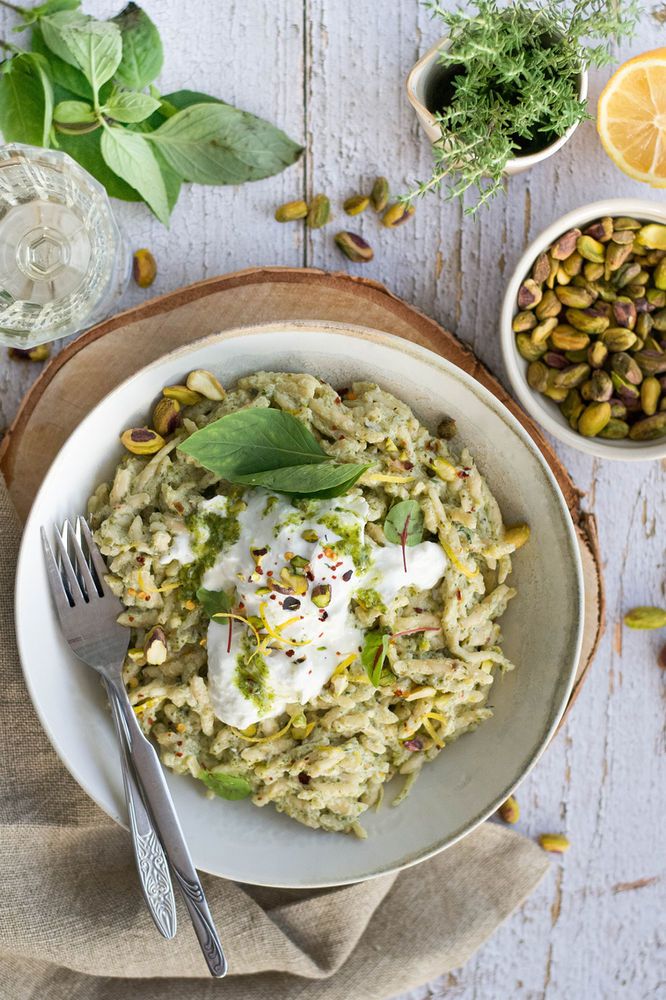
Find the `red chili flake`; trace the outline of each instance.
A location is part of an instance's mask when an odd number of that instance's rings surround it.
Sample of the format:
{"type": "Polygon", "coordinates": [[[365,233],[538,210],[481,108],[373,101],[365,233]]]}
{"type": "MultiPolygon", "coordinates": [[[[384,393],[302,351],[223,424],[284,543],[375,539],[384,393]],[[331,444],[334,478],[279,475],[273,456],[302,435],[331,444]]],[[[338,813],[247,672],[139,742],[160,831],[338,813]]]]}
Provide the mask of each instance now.
{"type": "Polygon", "coordinates": [[[274,574],[274,572],[272,570],[269,570],[265,572],[268,577],[272,577],[274,574]]]}
{"type": "Polygon", "coordinates": [[[178,740],[177,742],[176,740],[176,745],[181,746],[182,746],[183,742],[182,740],[178,740]]]}
{"type": "Polygon", "coordinates": [[[332,574],[332,577],[330,577],[334,580],[337,579],[337,575],[336,574],[332,574]]]}
{"type": "Polygon", "coordinates": [[[151,599],[149,594],[144,594],[143,598],[145,602],[146,601],[149,602],[150,600],[151,599]]]}
{"type": "Polygon", "coordinates": [[[462,594],[460,589],[457,589],[456,593],[457,597],[457,598],[460,602],[462,599],[462,594]]]}
{"type": "Polygon", "coordinates": [[[469,477],[469,472],[463,469],[464,470],[458,470],[456,474],[458,478],[464,479],[469,477]]]}
{"type": "Polygon", "coordinates": [[[416,613],[420,614],[424,612],[424,609],[420,608],[421,607],[417,607],[414,609],[415,613],[416,613]]]}
{"type": "Polygon", "coordinates": [[[419,751],[423,750],[423,742],[418,738],[413,739],[404,741],[403,745],[407,750],[412,751],[419,751]]]}
{"type": "Polygon", "coordinates": [[[303,771],[298,774],[298,780],[302,785],[306,786],[310,783],[311,779],[309,775],[304,771],[303,771]]]}
{"type": "Polygon", "coordinates": [[[275,600],[277,599],[277,597],[275,593],[273,593],[270,595],[270,599],[275,600]]]}
{"type": "Polygon", "coordinates": [[[315,578],[315,577],[311,570],[308,570],[305,575],[307,579],[311,582],[313,582],[315,578]]]}
{"type": "Polygon", "coordinates": [[[155,719],[153,718],[149,718],[148,721],[149,725],[154,725],[155,723],[155,719]]]}
{"type": "Polygon", "coordinates": [[[340,435],[338,439],[339,440],[341,441],[346,439],[346,436],[344,435],[340,435]]]}
{"type": "Polygon", "coordinates": [[[322,610],[319,619],[321,622],[325,621],[328,617],[328,612],[324,610],[322,610]]]}
{"type": "Polygon", "coordinates": [[[405,694],[404,693],[401,689],[397,689],[392,693],[397,697],[401,697],[405,694]]]}
{"type": "Polygon", "coordinates": [[[141,555],[140,555],[136,557],[136,562],[140,565],[144,565],[145,563],[145,556],[141,555]]]}
{"type": "Polygon", "coordinates": [[[184,507],[182,503],[178,501],[174,503],[174,508],[175,508],[177,512],[182,514],[184,511],[184,507]]]}
{"type": "Polygon", "coordinates": [[[128,619],[131,623],[132,622],[135,620],[134,616],[130,615],[129,614],[128,619]]]}
{"type": "Polygon", "coordinates": [[[286,651],[285,655],[290,658],[295,655],[295,651],[294,649],[290,649],[286,651]]]}
{"type": "Polygon", "coordinates": [[[337,405],[341,404],[342,400],[341,401],[340,397],[336,397],[334,401],[335,404],[337,405]]]}
{"type": "Polygon", "coordinates": [[[408,471],[412,470],[414,468],[414,464],[410,461],[403,461],[402,464],[403,468],[408,471]]]}
{"type": "Polygon", "coordinates": [[[319,553],[317,556],[318,559],[322,559],[323,557],[323,553],[319,553]]]}
{"type": "Polygon", "coordinates": [[[178,751],[176,753],[175,751],[175,756],[180,757],[184,756],[183,755],[183,753],[178,751]]]}
{"type": "Polygon", "coordinates": [[[245,609],[245,605],[244,602],[240,602],[238,606],[238,610],[241,611],[245,609]]]}
{"type": "Polygon", "coordinates": [[[351,570],[346,571],[342,576],[343,581],[348,582],[351,578],[353,574],[353,570],[349,569],[351,570]]]}

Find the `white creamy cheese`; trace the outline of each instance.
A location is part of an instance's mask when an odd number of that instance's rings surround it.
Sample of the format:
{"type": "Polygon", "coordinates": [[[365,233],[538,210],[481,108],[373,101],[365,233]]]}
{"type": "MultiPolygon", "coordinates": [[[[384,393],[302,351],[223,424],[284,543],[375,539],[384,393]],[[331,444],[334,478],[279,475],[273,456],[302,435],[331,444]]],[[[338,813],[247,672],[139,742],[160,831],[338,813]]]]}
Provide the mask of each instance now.
{"type": "MultiPolygon", "coordinates": [[[[241,621],[211,621],[208,630],[208,685],[214,713],[224,722],[242,729],[262,719],[279,715],[288,703],[306,704],[323,688],[338,664],[353,654],[358,654],[363,644],[363,631],[357,624],[350,608],[353,594],[363,588],[375,589],[388,606],[402,588],[413,586],[427,591],[443,577],[447,559],[440,545],[427,541],[408,548],[406,573],[400,545],[378,546],[364,536],[369,507],[363,497],[342,497],[310,503],[307,514],[294,507],[287,498],[254,489],[245,499],[247,507],[238,514],[239,534],[237,541],[223,550],[203,576],[202,584],[207,590],[234,593],[234,607],[245,618],[260,618],[274,640],[263,656],[251,655],[257,643],[248,637],[248,629],[241,621]],[[281,575],[294,556],[307,562],[300,580],[307,587],[306,594],[291,593],[281,575]]],[[[178,535],[164,561],[191,562],[195,556],[187,536],[178,535]]],[[[199,512],[226,516],[227,497],[216,497],[200,504],[199,512]]]]}

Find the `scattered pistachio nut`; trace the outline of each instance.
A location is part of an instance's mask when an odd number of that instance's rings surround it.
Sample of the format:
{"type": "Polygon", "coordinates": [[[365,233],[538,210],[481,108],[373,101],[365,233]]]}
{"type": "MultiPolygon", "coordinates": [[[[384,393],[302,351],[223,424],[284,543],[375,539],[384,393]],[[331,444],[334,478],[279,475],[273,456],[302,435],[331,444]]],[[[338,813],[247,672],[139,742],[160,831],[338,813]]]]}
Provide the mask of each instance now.
{"type": "Polygon", "coordinates": [[[444,415],[438,424],[437,429],[437,436],[445,440],[451,440],[457,435],[457,428],[456,419],[444,415]]]}
{"type": "Polygon", "coordinates": [[[21,360],[37,362],[41,362],[46,360],[50,357],[51,351],[51,344],[42,344],[28,349],[24,349],[12,347],[8,348],[8,354],[10,358],[17,360],[21,360]]]}
{"type": "Polygon", "coordinates": [[[133,258],[133,266],[132,270],[134,280],[139,287],[144,288],[149,287],[155,280],[157,273],[157,267],[155,259],[151,251],[146,248],[141,248],[134,253],[133,258]]]}
{"type": "Polygon", "coordinates": [[[498,811],[500,816],[503,821],[509,824],[514,824],[518,822],[520,815],[520,810],[518,802],[514,796],[510,796],[500,807],[498,811]]]}
{"type": "Polygon", "coordinates": [[[645,441],[657,439],[666,435],[666,410],[660,410],[660,412],[640,420],[632,424],[629,434],[630,440],[645,441]]]}
{"type": "Polygon", "coordinates": [[[148,664],[157,665],[163,664],[166,660],[168,655],[168,649],[166,635],[162,626],[155,626],[147,632],[144,643],[144,653],[148,664]]]}
{"type": "Polygon", "coordinates": [[[141,455],[148,455],[157,453],[165,444],[164,438],[154,430],[144,427],[142,428],[134,428],[124,431],[120,438],[121,442],[126,449],[134,454],[141,455]]]}
{"type": "Polygon", "coordinates": [[[165,437],[174,433],[182,423],[183,418],[180,403],[175,399],[171,399],[164,397],[156,404],[153,414],[153,426],[157,433],[165,437]]]}
{"type": "Polygon", "coordinates": [[[225,397],[226,393],[219,381],[210,371],[204,370],[195,370],[190,372],[186,380],[186,387],[192,391],[198,393],[205,398],[212,401],[222,401],[225,397]]]}
{"type": "Polygon", "coordinates": [[[374,253],[369,243],[358,234],[347,231],[341,231],[334,237],[336,245],[349,260],[359,263],[366,263],[373,259],[374,253]]]}
{"type": "Polygon", "coordinates": [[[593,402],[588,405],[579,417],[578,424],[578,430],[584,437],[593,437],[598,435],[601,430],[606,426],[611,418],[610,406],[609,402],[593,402]]]}
{"type": "Polygon", "coordinates": [[[172,385],[163,388],[163,395],[167,398],[176,400],[182,406],[188,406],[197,404],[204,398],[201,394],[190,389],[184,385],[172,385]]]}
{"type": "Polygon", "coordinates": [[[343,208],[346,214],[353,216],[363,213],[371,202],[369,196],[355,195],[346,199],[343,204],[343,208]]]}
{"type": "Polygon", "coordinates": [[[666,627],[666,609],[653,606],[640,606],[632,609],[624,616],[624,624],[632,629],[647,630],[651,630],[666,627]]]}
{"type": "Polygon", "coordinates": [[[384,176],[380,176],[375,179],[371,192],[370,197],[374,210],[378,213],[383,212],[387,207],[390,193],[388,180],[384,176]]]}
{"type": "Polygon", "coordinates": [[[543,850],[552,853],[563,854],[569,849],[570,843],[566,836],[559,834],[543,834],[537,839],[543,850]]]}
{"type": "Polygon", "coordinates": [[[322,609],[327,607],[330,604],[332,589],[330,584],[319,584],[312,588],[311,597],[312,603],[316,606],[322,609]]]}
{"type": "Polygon", "coordinates": [[[331,212],[330,205],[330,201],[326,195],[322,194],[318,194],[312,200],[309,205],[306,220],[307,226],[312,229],[317,229],[322,227],[329,221],[331,212]]]}
{"type": "Polygon", "coordinates": [[[275,211],[274,216],[277,222],[284,223],[304,219],[308,213],[308,208],[307,203],[303,200],[295,200],[280,205],[275,211]]]}
{"type": "Polygon", "coordinates": [[[604,439],[619,440],[626,438],[629,433],[629,425],[625,420],[612,417],[604,428],[599,432],[598,436],[604,439]]]}
{"type": "Polygon", "coordinates": [[[395,228],[403,224],[411,218],[415,214],[415,209],[413,205],[403,202],[397,202],[386,209],[382,219],[382,224],[388,228],[395,228]]]}
{"type": "Polygon", "coordinates": [[[642,382],[640,391],[641,405],[644,413],[648,416],[654,415],[657,411],[661,395],[661,385],[658,379],[654,376],[647,376],[642,382]]]}

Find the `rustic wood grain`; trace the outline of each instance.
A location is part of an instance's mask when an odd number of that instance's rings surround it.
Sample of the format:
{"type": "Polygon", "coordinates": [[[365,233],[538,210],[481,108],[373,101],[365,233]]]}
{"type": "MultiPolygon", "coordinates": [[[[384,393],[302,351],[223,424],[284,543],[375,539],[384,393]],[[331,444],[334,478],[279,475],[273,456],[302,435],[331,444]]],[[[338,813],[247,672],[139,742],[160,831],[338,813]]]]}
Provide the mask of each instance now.
{"type": "MultiPolygon", "coordinates": [[[[163,35],[167,58],[160,82],[163,92],[186,86],[214,93],[276,121],[296,139],[307,140],[308,157],[277,178],[239,188],[186,188],[167,231],[142,207],[117,203],[117,213],[132,248],[149,245],[158,258],[159,276],[149,293],[131,286],[122,304],[124,308],[192,281],[231,270],[273,264],[341,269],[375,278],[456,333],[499,378],[503,379],[496,320],[505,283],[527,240],[569,209],[602,196],[664,197],[620,174],[601,150],[592,122],[583,124],[564,151],[532,171],[511,180],[506,198],[499,198],[476,220],[464,217],[460,207],[433,196],[419,205],[416,218],[395,233],[381,232],[371,214],[349,223],[338,206],[335,221],[324,230],[306,235],[300,225],[279,226],[271,221],[272,209],[283,200],[324,189],[337,203],[378,171],[387,175],[396,189],[428,170],[429,151],[403,93],[403,80],[414,59],[437,38],[437,29],[417,0],[187,0],[143,0],[163,35]],[[346,264],[330,241],[337,228],[355,228],[375,246],[375,260],[366,267],[346,264]]],[[[594,666],[565,728],[518,791],[523,814],[518,828],[529,836],[552,830],[566,832],[574,845],[534,894],[463,969],[413,993],[410,1000],[500,1000],[583,1000],[656,998],[663,995],[666,972],[659,946],[658,917],[666,906],[663,841],[666,762],[664,751],[664,676],[654,665],[664,634],[629,633],[618,627],[624,610],[633,603],[664,603],[666,571],[664,545],[666,464],[602,463],[555,443],[555,447],[596,517],[605,564],[609,624],[594,666]]],[[[0,425],[9,423],[39,367],[5,360],[0,365],[0,425]]],[[[617,54],[618,60],[666,42],[666,29],[649,18],[652,0],[647,0],[639,36],[617,54]]],[[[87,0],[85,9],[100,16],[116,12],[121,0],[87,0]]],[[[591,111],[610,69],[590,73],[591,111]]],[[[12,14],[1,9],[0,37],[11,38],[12,14]]]]}

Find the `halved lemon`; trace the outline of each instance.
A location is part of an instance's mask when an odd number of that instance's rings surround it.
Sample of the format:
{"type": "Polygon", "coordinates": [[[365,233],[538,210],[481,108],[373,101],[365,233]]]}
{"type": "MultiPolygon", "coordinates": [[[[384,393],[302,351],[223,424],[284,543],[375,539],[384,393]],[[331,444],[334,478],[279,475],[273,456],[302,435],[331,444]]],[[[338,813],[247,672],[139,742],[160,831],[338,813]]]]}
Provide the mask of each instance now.
{"type": "Polygon", "coordinates": [[[666,187],[666,48],[660,48],[642,54],[624,63],[611,78],[600,96],[597,115],[597,129],[602,143],[609,156],[620,169],[631,177],[657,187],[666,187]]]}

